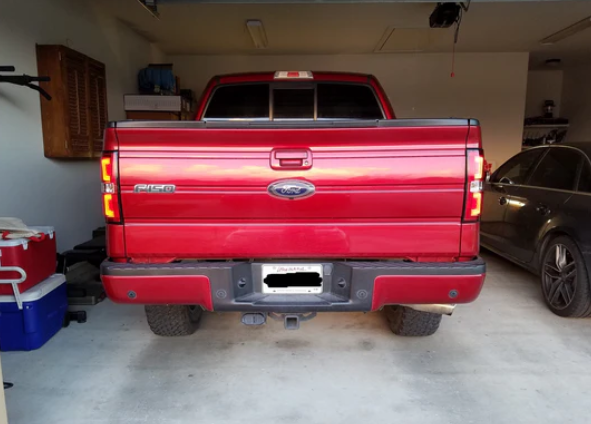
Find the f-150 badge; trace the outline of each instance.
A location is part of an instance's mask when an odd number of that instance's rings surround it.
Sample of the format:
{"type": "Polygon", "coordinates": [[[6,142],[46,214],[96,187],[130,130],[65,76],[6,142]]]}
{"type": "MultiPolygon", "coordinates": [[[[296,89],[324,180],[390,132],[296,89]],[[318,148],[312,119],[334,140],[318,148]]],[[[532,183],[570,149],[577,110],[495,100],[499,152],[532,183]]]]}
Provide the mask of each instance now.
{"type": "Polygon", "coordinates": [[[134,193],[174,193],[176,189],[176,185],[168,185],[148,184],[150,185],[144,184],[138,184],[134,186],[134,193]]]}
{"type": "Polygon", "coordinates": [[[270,195],[281,198],[288,199],[294,199],[307,197],[313,195],[315,192],[315,186],[311,183],[299,180],[283,180],[272,183],[268,187],[268,191],[270,195]]]}

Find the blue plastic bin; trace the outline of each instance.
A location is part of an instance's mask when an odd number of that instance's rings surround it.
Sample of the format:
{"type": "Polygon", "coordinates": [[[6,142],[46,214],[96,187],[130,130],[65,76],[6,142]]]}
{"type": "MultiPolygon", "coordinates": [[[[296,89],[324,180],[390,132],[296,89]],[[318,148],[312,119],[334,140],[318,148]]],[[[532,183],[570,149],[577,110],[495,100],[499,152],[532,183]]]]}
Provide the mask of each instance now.
{"type": "Polygon", "coordinates": [[[40,348],[61,329],[68,305],[67,298],[66,282],[64,274],[55,274],[21,294],[22,310],[18,307],[15,297],[6,295],[0,296],[0,351],[28,351],[40,348]]]}

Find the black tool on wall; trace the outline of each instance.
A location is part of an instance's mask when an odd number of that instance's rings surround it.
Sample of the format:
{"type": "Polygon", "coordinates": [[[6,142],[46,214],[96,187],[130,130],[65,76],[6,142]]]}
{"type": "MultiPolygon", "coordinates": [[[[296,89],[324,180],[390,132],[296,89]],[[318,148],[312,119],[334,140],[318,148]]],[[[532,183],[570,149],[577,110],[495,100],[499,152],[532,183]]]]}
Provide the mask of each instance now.
{"type": "MultiPolygon", "coordinates": [[[[37,85],[32,83],[37,82],[49,82],[51,77],[39,76],[35,77],[23,74],[24,75],[0,75],[0,83],[6,83],[24,86],[39,92],[40,94],[48,100],[51,100],[52,98],[44,89],[37,85]]],[[[0,72],[15,72],[15,66],[0,66],[0,72]]]]}

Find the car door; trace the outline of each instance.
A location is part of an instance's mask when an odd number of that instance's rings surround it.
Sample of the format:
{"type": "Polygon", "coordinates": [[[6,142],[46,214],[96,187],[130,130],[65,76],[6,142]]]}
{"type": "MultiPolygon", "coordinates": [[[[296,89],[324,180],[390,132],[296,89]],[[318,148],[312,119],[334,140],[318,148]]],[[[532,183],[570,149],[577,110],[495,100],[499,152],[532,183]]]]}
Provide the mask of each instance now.
{"type": "Polygon", "coordinates": [[[522,152],[510,159],[494,172],[490,178],[485,182],[483,192],[483,205],[481,219],[481,241],[484,246],[497,250],[502,250],[506,243],[505,216],[511,197],[516,191],[520,185],[524,183],[544,151],[544,149],[537,148],[522,152]]]}
{"type": "Polygon", "coordinates": [[[554,146],[546,149],[547,153],[538,164],[525,184],[517,188],[510,199],[505,216],[505,227],[507,244],[506,253],[523,263],[529,263],[533,259],[540,236],[547,225],[551,225],[553,219],[557,217],[561,210],[562,205],[573,195],[577,181],[577,177],[583,157],[581,153],[576,149],[560,146],[554,146]]]}
{"type": "Polygon", "coordinates": [[[573,230],[574,238],[584,256],[591,258],[591,220],[588,218],[591,210],[591,162],[588,155],[584,155],[584,159],[579,178],[577,193],[573,195],[563,207],[563,211],[562,216],[566,215],[565,221],[573,230]]]}

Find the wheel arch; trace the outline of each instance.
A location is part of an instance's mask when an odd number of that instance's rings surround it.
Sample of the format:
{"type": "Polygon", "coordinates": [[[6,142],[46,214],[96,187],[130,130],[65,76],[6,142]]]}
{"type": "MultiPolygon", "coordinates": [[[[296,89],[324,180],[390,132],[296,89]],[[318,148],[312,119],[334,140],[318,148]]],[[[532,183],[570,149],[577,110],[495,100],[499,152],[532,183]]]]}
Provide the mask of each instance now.
{"type": "Polygon", "coordinates": [[[539,274],[540,266],[543,259],[543,255],[549,243],[555,238],[561,236],[569,236],[575,244],[583,256],[584,265],[589,276],[591,269],[591,255],[588,251],[589,247],[580,240],[576,231],[571,227],[567,225],[548,225],[545,231],[541,232],[532,268],[535,270],[536,274],[539,274]]]}
{"type": "Polygon", "coordinates": [[[580,243],[573,228],[563,222],[559,218],[551,222],[542,229],[538,237],[539,241],[536,250],[534,261],[535,268],[539,273],[539,266],[543,256],[543,254],[551,240],[560,236],[568,236],[580,247],[580,243]]]}

